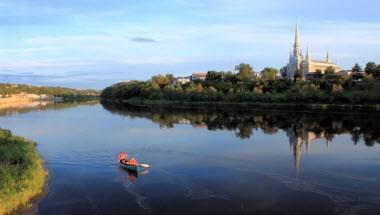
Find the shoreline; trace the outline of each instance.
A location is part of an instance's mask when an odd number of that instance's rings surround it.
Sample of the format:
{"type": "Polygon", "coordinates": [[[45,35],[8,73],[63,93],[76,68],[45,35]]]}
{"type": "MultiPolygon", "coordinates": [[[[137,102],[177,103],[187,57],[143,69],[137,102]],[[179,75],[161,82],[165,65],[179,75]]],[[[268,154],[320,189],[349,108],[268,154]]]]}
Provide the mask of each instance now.
{"type": "Polygon", "coordinates": [[[101,99],[101,101],[111,103],[131,105],[140,106],[138,105],[147,106],[169,106],[172,108],[195,107],[200,108],[264,108],[278,109],[297,110],[327,110],[325,111],[334,110],[348,111],[355,110],[365,110],[380,111],[380,104],[365,104],[361,105],[355,104],[321,104],[315,103],[311,104],[299,103],[267,103],[259,102],[255,103],[243,102],[196,102],[190,101],[168,100],[143,100],[133,99],[121,100],[101,99]]]}
{"type": "Polygon", "coordinates": [[[29,140],[19,136],[15,136],[8,130],[0,129],[1,135],[0,153],[3,159],[1,165],[0,177],[2,185],[0,195],[0,199],[2,202],[0,206],[0,214],[35,214],[36,206],[39,201],[45,196],[48,186],[49,175],[46,165],[39,152],[35,143],[29,140]]]}
{"type": "Polygon", "coordinates": [[[13,108],[25,108],[37,106],[41,104],[45,104],[50,103],[55,101],[59,101],[61,100],[49,99],[39,99],[21,98],[0,98],[0,109],[13,108]]]}
{"type": "Polygon", "coordinates": [[[23,215],[38,215],[38,207],[37,207],[41,200],[47,195],[49,191],[49,187],[50,175],[48,171],[48,169],[46,165],[46,161],[42,159],[42,158],[39,151],[37,150],[41,160],[43,169],[46,174],[45,179],[44,185],[42,189],[42,192],[30,198],[30,199],[25,205],[21,205],[13,210],[14,211],[11,211],[10,215],[14,214],[23,215]]]}

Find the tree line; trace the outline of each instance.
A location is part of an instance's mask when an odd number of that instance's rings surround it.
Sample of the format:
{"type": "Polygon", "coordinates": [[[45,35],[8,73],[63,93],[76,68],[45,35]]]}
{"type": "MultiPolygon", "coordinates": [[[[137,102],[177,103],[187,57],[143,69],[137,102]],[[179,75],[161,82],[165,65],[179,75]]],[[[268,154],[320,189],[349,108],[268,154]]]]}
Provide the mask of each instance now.
{"type": "Polygon", "coordinates": [[[162,100],[173,101],[200,102],[249,102],[253,103],[257,102],[270,103],[323,103],[346,104],[371,104],[380,103],[380,83],[376,80],[380,78],[380,66],[373,62],[369,62],[364,69],[358,64],[354,65],[350,75],[346,73],[337,73],[331,68],[327,68],[325,72],[319,71],[312,74],[306,81],[296,77],[293,79],[286,78],[286,68],[279,69],[268,67],[262,70],[260,76],[257,76],[251,65],[242,63],[236,67],[237,73],[221,71],[209,71],[205,80],[197,80],[182,84],[173,82],[174,77],[171,74],[154,76],[150,79],[146,81],[132,81],[120,83],[108,87],[102,91],[101,96],[104,99],[115,100],[151,100],[158,101],[162,100]]]}
{"type": "Polygon", "coordinates": [[[35,86],[20,84],[16,84],[0,83],[0,97],[8,97],[15,94],[25,93],[29,94],[44,95],[48,95],[62,97],[69,99],[79,98],[86,97],[92,97],[99,96],[100,92],[96,90],[92,90],[90,89],[86,90],[72,89],[73,88],[55,87],[35,86]]]}

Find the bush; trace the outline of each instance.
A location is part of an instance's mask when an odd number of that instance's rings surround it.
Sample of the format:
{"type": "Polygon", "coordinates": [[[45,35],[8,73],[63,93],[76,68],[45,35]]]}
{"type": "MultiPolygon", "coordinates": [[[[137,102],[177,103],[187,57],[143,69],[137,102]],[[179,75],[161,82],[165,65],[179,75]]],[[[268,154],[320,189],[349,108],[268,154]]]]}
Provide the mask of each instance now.
{"type": "Polygon", "coordinates": [[[8,213],[20,206],[26,204],[33,197],[41,193],[44,186],[46,174],[43,168],[41,160],[35,148],[35,143],[25,140],[24,138],[12,136],[11,131],[0,129],[0,203],[0,214],[8,213]]]}

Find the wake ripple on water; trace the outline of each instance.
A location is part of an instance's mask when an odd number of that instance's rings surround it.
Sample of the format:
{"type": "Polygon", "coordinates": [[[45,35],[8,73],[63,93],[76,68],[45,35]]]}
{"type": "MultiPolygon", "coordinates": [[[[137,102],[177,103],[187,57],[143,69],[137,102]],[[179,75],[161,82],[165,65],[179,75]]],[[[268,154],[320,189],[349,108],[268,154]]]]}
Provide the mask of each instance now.
{"type": "Polygon", "coordinates": [[[376,205],[380,203],[380,196],[373,194],[355,191],[343,190],[339,187],[329,186],[324,185],[314,182],[283,176],[281,175],[271,174],[270,177],[277,180],[281,181],[286,186],[291,189],[301,191],[309,192],[317,194],[329,198],[334,205],[336,213],[342,215],[351,215],[360,214],[360,212],[367,209],[372,205],[376,205]]]}
{"type": "Polygon", "coordinates": [[[133,183],[128,180],[127,176],[120,176],[120,180],[122,184],[125,191],[126,191],[134,197],[138,205],[143,211],[142,215],[143,214],[152,214],[151,211],[151,209],[149,201],[147,197],[143,196],[134,190],[133,183]]]}
{"type": "Polygon", "coordinates": [[[200,185],[193,182],[187,177],[183,175],[177,173],[173,173],[169,171],[161,169],[160,172],[165,175],[163,176],[166,178],[170,178],[171,182],[170,183],[184,188],[188,191],[185,195],[185,196],[193,200],[203,200],[213,198],[223,199],[228,200],[228,197],[224,195],[218,195],[212,192],[212,191],[205,187],[200,185]]]}

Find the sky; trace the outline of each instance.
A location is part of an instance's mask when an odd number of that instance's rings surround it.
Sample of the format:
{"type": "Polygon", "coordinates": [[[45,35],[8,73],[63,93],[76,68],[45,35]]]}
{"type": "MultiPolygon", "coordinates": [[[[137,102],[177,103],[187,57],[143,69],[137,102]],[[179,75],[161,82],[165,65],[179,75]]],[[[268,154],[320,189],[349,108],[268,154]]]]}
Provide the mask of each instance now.
{"type": "Polygon", "coordinates": [[[333,60],[343,68],[348,69],[357,62],[363,65],[369,61],[380,62],[380,2],[372,0],[320,0],[316,1],[304,0],[207,0],[26,0],[0,0],[0,82],[26,83],[28,84],[100,89],[117,82],[132,80],[144,80],[156,74],[172,73],[177,76],[183,76],[198,72],[213,70],[233,70],[235,65],[243,62],[251,64],[257,72],[268,66],[279,68],[287,64],[290,50],[294,42],[294,31],[296,20],[300,23],[301,37],[304,52],[308,46],[314,59],[324,59],[328,50],[333,60]]]}

